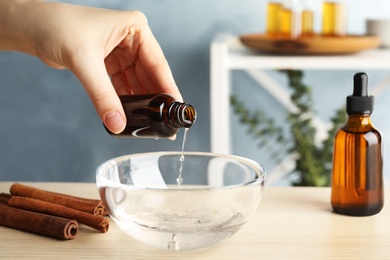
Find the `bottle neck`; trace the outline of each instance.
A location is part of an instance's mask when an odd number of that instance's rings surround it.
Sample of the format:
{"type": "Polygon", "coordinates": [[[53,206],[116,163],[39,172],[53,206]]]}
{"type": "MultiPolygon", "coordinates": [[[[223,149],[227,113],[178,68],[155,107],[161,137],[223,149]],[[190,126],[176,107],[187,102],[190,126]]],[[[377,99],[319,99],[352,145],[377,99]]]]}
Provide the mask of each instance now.
{"type": "Polygon", "coordinates": [[[348,121],[358,123],[362,125],[366,125],[371,124],[371,114],[352,114],[348,116],[348,121]]]}
{"type": "Polygon", "coordinates": [[[373,127],[371,120],[370,114],[353,114],[349,115],[346,125],[343,128],[344,130],[354,132],[364,132],[369,131],[374,128],[373,127]]]}
{"type": "Polygon", "coordinates": [[[188,128],[192,126],[196,119],[196,109],[192,105],[187,103],[173,102],[170,107],[169,110],[169,115],[170,123],[171,123],[173,127],[179,128],[183,127],[188,128]]]}

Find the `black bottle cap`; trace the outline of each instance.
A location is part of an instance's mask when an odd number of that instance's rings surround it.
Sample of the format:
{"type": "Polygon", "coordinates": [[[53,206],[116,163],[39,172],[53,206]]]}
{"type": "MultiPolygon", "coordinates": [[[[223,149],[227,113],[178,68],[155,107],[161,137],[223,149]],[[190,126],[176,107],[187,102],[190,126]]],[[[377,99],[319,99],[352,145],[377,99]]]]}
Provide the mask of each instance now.
{"type": "Polygon", "coordinates": [[[373,110],[374,97],[368,95],[368,77],[366,73],[358,73],[354,75],[354,86],[353,95],[347,97],[347,101],[346,110],[348,115],[355,114],[371,114],[373,110]]]}

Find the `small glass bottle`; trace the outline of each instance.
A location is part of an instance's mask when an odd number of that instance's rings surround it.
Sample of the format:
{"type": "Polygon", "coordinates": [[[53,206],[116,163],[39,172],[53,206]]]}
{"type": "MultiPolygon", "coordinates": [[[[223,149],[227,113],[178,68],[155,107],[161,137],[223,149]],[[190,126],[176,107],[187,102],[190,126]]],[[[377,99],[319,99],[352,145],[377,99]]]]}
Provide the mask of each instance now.
{"type": "Polygon", "coordinates": [[[270,0],[267,5],[267,13],[266,30],[266,34],[270,36],[276,36],[279,34],[280,30],[280,13],[283,7],[283,4],[281,0],[270,0]]]}
{"type": "Polygon", "coordinates": [[[346,17],[346,3],[342,0],[326,0],[323,4],[323,8],[322,13],[323,11],[322,24],[322,35],[327,36],[346,36],[346,26],[347,22],[346,17]]]}
{"type": "Polygon", "coordinates": [[[335,212],[342,214],[356,216],[367,216],[379,213],[383,207],[384,202],[383,179],[383,175],[382,170],[383,166],[382,151],[382,137],[372,124],[370,117],[373,110],[373,96],[368,96],[368,76],[364,73],[359,73],[354,76],[354,88],[353,95],[347,97],[347,107],[348,119],[345,125],[336,133],[334,143],[331,204],[335,212]]]}
{"type": "Polygon", "coordinates": [[[283,6],[283,7],[280,13],[280,35],[290,38],[296,38],[300,36],[301,36],[302,28],[302,8],[300,3],[299,0],[285,0],[283,6]]]}
{"type": "Polygon", "coordinates": [[[168,138],[174,136],[180,128],[190,128],[196,119],[196,109],[191,104],[178,102],[174,100],[174,98],[166,94],[149,94],[145,95],[131,95],[119,96],[122,103],[127,120],[127,123],[124,131],[118,134],[114,134],[106,128],[106,129],[112,136],[119,137],[158,138],[168,138]]]}
{"type": "Polygon", "coordinates": [[[302,15],[302,36],[312,36],[315,34],[314,25],[314,11],[310,0],[307,0],[303,2],[302,15]]]}

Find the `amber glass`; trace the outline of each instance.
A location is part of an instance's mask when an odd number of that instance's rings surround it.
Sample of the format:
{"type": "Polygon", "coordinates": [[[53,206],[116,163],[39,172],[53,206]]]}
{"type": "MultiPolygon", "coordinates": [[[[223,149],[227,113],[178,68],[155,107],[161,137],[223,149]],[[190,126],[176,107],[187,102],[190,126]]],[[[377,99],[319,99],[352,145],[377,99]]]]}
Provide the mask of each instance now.
{"type": "Polygon", "coordinates": [[[274,36],[278,34],[280,29],[280,24],[279,26],[280,18],[280,13],[283,7],[282,3],[270,1],[267,6],[267,14],[266,31],[268,35],[274,36]]]}
{"type": "Polygon", "coordinates": [[[346,32],[346,14],[345,5],[343,2],[333,1],[325,1],[323,4],[323,13],[322,34],[325,36],[345,36],[346,32]]]}
{"type": "Polygon", "coordinates": [[[181,128],[190,128],[195,121],[196,117],[196,110],[192,105],[175,101],[170,95],[164,94],[150,94],[148,95],[132,95],[120,96],[121,101],[126,115],[127,123],[123,132],[119,134],[115,134],[106,129],[110,134],[116,137],[164,138],[172,137],[181,128]]]}
{"type": "Polygon", "coordinates": [[[315,34],[314,33],[314,29],[313,27],[314,21],[314,14],[312,10],[303,10],[302,13],[302,35],[306,35],[306,36],[315,34]]]}
{"type": "Polygon", "coordinates": [[[382,169],[383,165],[382,158],[381,135],[373,126],[369,114],[365,115],[350,115],[346,124],[343,128],[339,130],[335,137],[334,146],[333,163],[332,184],[331,203],[335,212],[348,215],[359,216],[366,216],[373,215],[381,211],[384,203],[383,198],[383,182],[382,169]]]}
{"type": "Polygon", "coordinates": [[[293,14],[292,10],[287,8],[283,8],[280,13],[280,34],[284,36],[290,36],[292,33],[292,29],[293,23],[292,25],[293,19],[293,14]]]}

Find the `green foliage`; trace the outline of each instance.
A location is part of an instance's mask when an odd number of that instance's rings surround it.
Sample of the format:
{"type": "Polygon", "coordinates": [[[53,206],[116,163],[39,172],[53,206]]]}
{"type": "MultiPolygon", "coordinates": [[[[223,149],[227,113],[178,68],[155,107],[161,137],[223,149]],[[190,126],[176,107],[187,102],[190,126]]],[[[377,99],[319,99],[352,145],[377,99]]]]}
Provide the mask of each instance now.
{"type": "MultiPolygon", "coordinates": [[[[331,120],[332,126],[328,131],[328,137],[319,144],[315,142],[316,129],[313,125],[313,105],[311,93],[311,88],[302,82],[303,72],[299,70],[281,70],[280,72],[287,76],[288,83],[292,90],[291,99],[298,111],[288,112],[287,116],[291,137],[287,140],[282,127],[276,125],[273,119],[269,117],[262,111],[250,112],[243,103],[233,96],[231,98],[231,103],[235,113],[239,116],[240,122],[248,127],[248,133],[256,139],[259,139],[259,147],[275,147],[271,142],[277,142],[283,150],[289,153],[294,152],[298,155],[296,161],[296,165],[294,170],[298,175],[298,180],[292,184],[298,186],[330,186],[332,162],[333,146],[333,138],[340,125],[345,122],[346,118],[345,108],[338,109],[331,120]]],[[[282,153],[274,150],[271,158],[276,158],[282,153]]]]}

